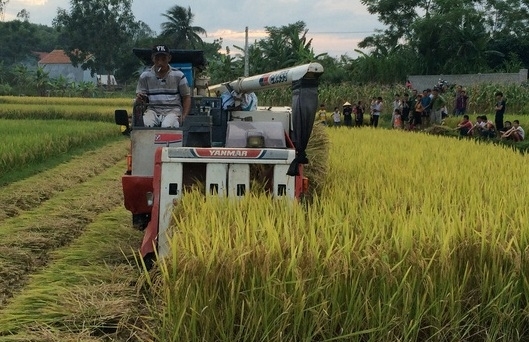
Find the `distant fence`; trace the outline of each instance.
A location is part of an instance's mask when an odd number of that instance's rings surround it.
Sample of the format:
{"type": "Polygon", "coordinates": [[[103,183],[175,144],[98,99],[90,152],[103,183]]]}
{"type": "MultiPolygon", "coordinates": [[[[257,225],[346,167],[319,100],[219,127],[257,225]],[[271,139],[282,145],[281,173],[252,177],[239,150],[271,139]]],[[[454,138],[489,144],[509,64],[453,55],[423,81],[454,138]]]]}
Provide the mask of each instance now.
{"type": "Polygon", "coordinates": [[[433,88],[438,82],[440,78],[450,83],[462,85],[464,87],[483,83],[494,84],[520,84],[527,82],[528,74],[528,69],[520,69],[519,73],[495,73],[473,74],[438,75],[412,75],[408,76],[408,80],[412,83],[412,87],[420,92],[421,91],[428,88],[433,88]]]}

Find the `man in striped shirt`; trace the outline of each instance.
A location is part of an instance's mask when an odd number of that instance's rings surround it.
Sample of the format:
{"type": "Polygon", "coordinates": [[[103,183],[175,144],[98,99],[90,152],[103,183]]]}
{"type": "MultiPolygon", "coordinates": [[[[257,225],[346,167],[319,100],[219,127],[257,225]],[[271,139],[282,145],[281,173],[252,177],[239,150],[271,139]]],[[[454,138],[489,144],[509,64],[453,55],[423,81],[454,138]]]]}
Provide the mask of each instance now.
{"type": "Polygon", "coordinates": [[[171,57],[170,51],[166,45],[155,45],[152,50],[152,56],[153,66],[141,74],[136,88],[137,101],[144,102],[148,99],[149,105],[143,116],[144,125],[147,127],[179,127],[190,110],[191,104],[191,91],[186,78],[183,72],[179,70],[171,68],[169,64],[171,57]]]}

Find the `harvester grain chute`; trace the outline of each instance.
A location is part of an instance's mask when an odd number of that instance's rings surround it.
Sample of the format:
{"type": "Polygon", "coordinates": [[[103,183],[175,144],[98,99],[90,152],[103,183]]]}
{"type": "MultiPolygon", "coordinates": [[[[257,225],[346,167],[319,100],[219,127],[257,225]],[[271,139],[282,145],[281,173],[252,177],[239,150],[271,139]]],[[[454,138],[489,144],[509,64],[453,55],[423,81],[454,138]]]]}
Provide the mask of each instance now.
{"type": "MultiPolygon", "coordinates": [[[[142,115],[146,105],[134,104],[131,124],[126,109],[115,110],[116,124],[127,126],[131,141],[127,172],[122,178],[125,206],[132,214],[133,224],[137,229],[146,230],[140,252],[145,259],[153,258],[156,250],[159,257],[168,254],[167,230],[170,226],[171,214],[169,210],[187,189],[200,182],[205,193],[218,196],[237,197],[246,196],[252,183],[252,169],[256,167],[264,168],[266,188],[272,197],[286,196],[294,199],[302,197],[307,190],[308,181],[303,174],[303,164],[309,163],[305,151],[311,134],[318,102],[318,80],[324,69],[319,63],[311,63],[235,80],[231,82],[209,86],[206,79],[194,76],[205,70],[206,62],[202,51],[171,50],[171,66],[182,70],[194,90],[191,111],[180,128],[142,127],[142,115]],[[262,89],[292,86],[292,107],[244,108],[236,104],[230,107],[225,100],[250,95],[262,89]]],[[[151,49],[134,49],[134,53],[148,66],[151,62],[151,49]]]]}

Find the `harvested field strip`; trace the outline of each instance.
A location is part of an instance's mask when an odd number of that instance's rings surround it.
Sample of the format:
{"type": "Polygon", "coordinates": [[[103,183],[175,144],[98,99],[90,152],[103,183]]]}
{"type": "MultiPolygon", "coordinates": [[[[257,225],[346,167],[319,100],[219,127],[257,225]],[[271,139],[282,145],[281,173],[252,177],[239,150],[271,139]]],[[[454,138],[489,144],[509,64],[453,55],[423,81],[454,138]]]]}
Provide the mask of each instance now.
{"type": "Polygon", "coordinates": [[[5,341],[78,341],[82,340],[95,341],[94,336],[112,334],[108,338],[115,342],[120,334],[127,334],[123,322],[138,306],[138,299],[133,284],[138,276],[138,271],[135,267],[132,249],[140,244],[142,234],[128,226],[129,214],[125,209],[119,208],[107,213],[100,214],[95,221],[87,226],[83,235],[70,245],[51,253],[50,258],[50,265],[37,274],[33,275],[23,292],[17,295],[0,313],[0,334],[5,341]]]}
{"type": "Polygon", "coordinates": [[[90,222],[94,221],[98,214],[111,210],[122,203],[122,192],[119,178],[125,166],[125,161],[107,170],[101,174],[78,186],[73,187],[47,201],[36,209],[4,221],[0,226],[0,307],[4,306],[11,297],[26,284],[29,275],[48,264],[51,251],[70,243],[80,236],[90,222]]]}
{"type": "Polygon", "coordinates": [[[0,222],[10,217],[16,216],[23,212],[34,208],[61,192],[81,183],[83,183],[120,161],[124,160],[130,141],[121,139],[121,141],[115,142],[95,151],[90,151],[74,158],[68,162],[29,178],[4,187],[0,193],[0,222]]]}
{"type": "Polygon", "coordinates": [[[130,140],[122,136],[112,136],[71,148],[68,152],[55,155],[48,158],[42,161],[29,164],[20,169],[13,170],[6,173],[0,177],[0,187],[24,180],[38,174],[46,172],[63,164],[68,163],[74,158],[79,157],[88,152],[103,148],[110,144],[120,142],[127,141],[127,151],[130,146],[130,140]]]}
{"type": "Polygon", "coordinates": [[[86,123],[82,124],[76,121],[54,120],[40,120],[31,122],[24,120],[0,120],[0,136],[5,137],[4,141],[0,147],[0,177],[4,174],[11,170],[24,168],[26,164],[37,163],[43,161],[48,158],[68,151],[73,148],[112,137],[121,138],[119,130],[116,126],[111,124],[98,122],[86,123]]]}

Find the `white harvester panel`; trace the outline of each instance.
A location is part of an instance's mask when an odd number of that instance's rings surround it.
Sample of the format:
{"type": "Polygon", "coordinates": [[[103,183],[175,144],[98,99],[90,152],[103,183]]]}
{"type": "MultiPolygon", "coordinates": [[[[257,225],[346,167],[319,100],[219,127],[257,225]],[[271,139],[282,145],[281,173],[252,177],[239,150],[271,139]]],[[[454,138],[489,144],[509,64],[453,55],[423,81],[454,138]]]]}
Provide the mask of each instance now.
{"type": "Polygon", "coordinates": [[[228,164],[222,163],[210,163],[206,165],[206,190],[209,194],[213,195],[217,194],[218,196],[222,197],[227,195],[227,180],[226,175],[228,171],[228,164]]]}
{"type": "Polygon", "coordinates": [[[245,195],[250,189],[250,164],[229,164],[228,181],[228,196],[231,197],[239,198],[245,195]]]}
{"type": "Polygon", "coordinates": [[[279,197],[284,196],[292,198],[295,196],[295,184],[294,177],[287,176],[286,174],[288,170],[289,166],[287,165],[275,165],[273,178],[274,180],[273,185],[273,189],[274,197],[279,197]]]}
{"type": "Polygon", "coordinates": [[[176,199],[180,198],[183,192],[183,165],[180,163],[170,163],[161,168],[161,178],[163,181],[161,182],[159,203],[160,205],[159,210],[159,233],[158,246],[160,255],[167,255],[169,247],[166,238],[167,230],[171,223],[174,203],[176,199]]]}
{"type": "Polygon", "coordinates": [[[182,146],[183,136],[183,131],[180,129],[162,129],[158,128],[152,129],[145,129],[135,128],[131,133],[132,169],[132,174],[140,176],[152,176],[154,167],[154,156],[155,152],[158,147],[178,147],[182,146]]]}
{"type": "MultiPolygon", "coordinates": [[[[256,148],[209,148],[187,147],[164,147],[161,152],[160,167],[161,171],[159,180],[160,184],[159,202],[160,206],[158,232],[158,247],[161,256],[169,253],[168,230],[171,224],[174,202],[182,196],[186,185],[186,170],[188,166],[199,165],[198,170],[204,170],[205,188],[206,193],[215,195],[239,198],[250,192],[251,164],[263,164],[273,167],[272,192],[274,197],[282,197],[295,198],[295,177],[285,175],[295,156],[295,150],[291,149],[256,148]]],[[[190,174],[191,178],[200,178],[199,174],[190,174]]]]}
{"type": "Polygon", "coordinates": [[[237,148],[242,148],[247,146],[248,137],[253,134],[262,136],[264,143],[264,147],[273,148],[286,148],[286,143],[284,125],[280,122],[256,122],[234,121],[230,121],[228,125],[226,137],[226,147],[237,148]]]}
{"type": "MultiPolygon", "coordinates": [[[[251,165],[258,164],[270,165],[273,169],[272,178],[273,195],[295,198],[295,177],[286,175],[289,166],[295,157],[295,150],[291,149],[259,148],[229,148],[167,147],[162,149],[161,164],[162,176],[160,180],[162,189],[169,193],[169,188],[173,189],[171,200],[180,197],[186,181],[184,175],[186,164],[205,165],[205,191],[210,194],[216,193],[220,196],[240,197],[250,191],[251,165]],[[168,184],[175,181],[175,184],[168,184]]],[[[198,175],[192,175],[199,179],[198,175]]]]}
{"type": "Polygon", "coordinates": [[[231,112],[231,119],[235,122],[241,121],[246,122],[279,122],[282,124],[284,131],[288,134],[291,127],[292,127],[291,120],[291,109],[288,107],[273,107],[269,110],[247,111],[235,111],[231,112]]]}

